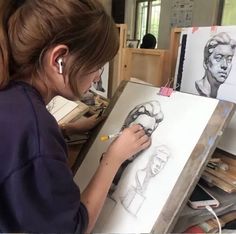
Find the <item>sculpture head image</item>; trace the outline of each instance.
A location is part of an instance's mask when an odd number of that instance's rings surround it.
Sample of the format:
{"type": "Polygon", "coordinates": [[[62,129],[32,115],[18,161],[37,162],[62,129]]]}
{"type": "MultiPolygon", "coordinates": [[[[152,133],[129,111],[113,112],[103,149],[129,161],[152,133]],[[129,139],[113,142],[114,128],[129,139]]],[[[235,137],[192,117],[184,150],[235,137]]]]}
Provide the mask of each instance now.
{"type": "Polygon", "coordinates": [[[122,129],[126,128],[134,124],[140,124],[143,128],[145,132],[149,137],[157,127],[159,123],[163,120],[164,116],[162,110],[161,112],[161,107],[158,101],[150,101],[145,103],[138,105],[130,111],[128,115],[123,124],[122,129]]]}
{"type": "Polygon", "coordinates": [[[205,71],[204,77],[201,79],[196,81],[195,84],[196,89],[200,95],[209,97],[216,98],[218,94],[219,87],[225,82],[229,75],[232,67],[232,63],[236,45],[236,41],[229,36],[226,32],[222,32],[217,34],[208,40],[204,48],[204,62],[203,64],[205,71]]]}
{"type": "Polygon", "coordinates": [[[211,83],[217,82],[221,84],[224,83],[228,76],[231,70],[232,66],[232,60],[235,52],[236,42],[235,40],[231,39],[229,35],[225,32],[221,32],[210,39],[207,43],[204,49],[204,68],[206,72],[206,76],[208,77],[208,81],[211,83]]]}

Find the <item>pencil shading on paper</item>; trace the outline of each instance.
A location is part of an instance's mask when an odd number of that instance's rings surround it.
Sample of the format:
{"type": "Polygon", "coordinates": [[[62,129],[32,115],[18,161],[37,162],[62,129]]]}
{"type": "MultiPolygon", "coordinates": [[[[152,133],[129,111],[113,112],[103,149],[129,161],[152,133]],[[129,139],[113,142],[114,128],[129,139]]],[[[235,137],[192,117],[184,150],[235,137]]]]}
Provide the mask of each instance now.
{"type": "MultiPolygon", "coordinates": [[[[142,126],[146,134],[150,137],[152,134],[156,129],[161,121],[163,121],[164,117],[163,113],[161,109],[161,106],[159,102],[155,100],[154,100],[143,103],[142,103],[134,107],[129,113],[123,123],[121,130],[122,131],[126,128],[131,126],[135,124],[138,124],[142,126]]],[[[109,191],[109,194],[111,197],[116,188],[118,184],[123,172],[125,169],[140,153],[139,153],[135,155],[134,155],[128,160],[125,161],[121,166],[116,174],[111,187],[109,191]]]]}
{"type": "Polygon", "coordinates": [[[149,148],[140,153],[136,159],[126,167],[120,179],[117,187],[111,197],[107,197],[103,208],[95,225],[93,232],[96,233],[150,233],[156,222],[163,211],[170,195],[173,195],[172,191],[178,180],[180,175],[205,128],[218,103],[218,100],[177,92],[173,92],[170,97],[165,97],[157,94],[160,90],[154,87],[129,82],[117,101],[85,157],[74,178],[82,192],[86,187],[93,176],[99,165],[99,160],[103,152],[106,152],[107,148],[111,142],[108,141],[101,143],[100,136],[108,133],[112,133],[120,131],[130,111],[136,107],[151,100],[157,101],[160,105],[164,118],[159,124],[155,131],[151,133],[152,144],[149,148]],[[145,168],[149,161],[154,149],[159,146],[165,146],[169,149],[170,155],[167,162],[161,171],[156,176],[149,178],[145,191],[142,195],[145,198],[136,214],[132,215],[124,206],[121,202],[121,198],[124,198],[130,188],[137,187],[135,178],[137,171],[145,168]],[[201,118],[198,117],[201,112],[201,118]]]}
{"type": "Polygon", "coordinates": [[[153,149],[153,153],[150,158],[145,168],[140,169],[136,171],[135,178],[135,186],[131,186],[127,191],[125,195],[120,198],[121,202],[121,203],[128,212],[135,216],[137,215],[139,210],[142,206],[142,205],[145,201],[145,193],[148,186],[150,180],[162,171],[168,161],[169,157],[170,157],[171,153],[167,146],[163,145],[159,146],[158,146],[153,149]]]}
{"type": "Polygon", "coordinates": [[[160,122],[163,120],[164,116],[163,112],[162,112],[160,103],[156,100],[152,100],[144,103],[139,104],[130,111],[125,120],[121,130],[122,130],[133,125],[134,124],[138,124],[142,126],[146,134],[149,136],[154,132],[160,122]]]}
{"type": "Polygon", "coordinates": [[[93,86],[96,90],[104,93],[106,91],[104,87],[103,86],[103,82],[101,77],[100,80],[96,82],[93,83],[93,86]]]}
{"type": "Polygon", "coordinates": [[[101,96],[105,98],[108,98],[108,93],[109,89],[108,91],[109,81],[109,63],[106,63],[104,66],[104,70],[99,81],[94,83],[91,88],[92,91],[101,96]]]}

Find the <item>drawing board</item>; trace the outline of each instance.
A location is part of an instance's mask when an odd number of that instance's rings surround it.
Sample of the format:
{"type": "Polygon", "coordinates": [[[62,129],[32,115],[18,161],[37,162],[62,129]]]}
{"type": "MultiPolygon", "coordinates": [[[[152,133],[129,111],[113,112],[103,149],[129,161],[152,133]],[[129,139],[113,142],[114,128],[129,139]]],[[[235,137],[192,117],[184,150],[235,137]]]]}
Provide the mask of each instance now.
{"type": "MultiPolygon", "coordinates": [[[[162,119],[152,133],[152,144],[148,149],[140,153],[125,169],[116,188],[111,195],[107,197],[104,207],[94,228],[94,233],[150,233],[154,227],[159,231],[163,231],[168,225],[158,225],[157,220],[161,220],[164,213],[164,208],[168,207],[169,199],[174,196],[176,203],[173,207],[175,210],[167,209],[172,213],[171,218],[175,217],[174,213],[177,212],[175,205],[180,206],[183,197],[175,196],[173,192],[179,189],[176,185],[181,178],[183,171],[188,170],[188,176],[183,186],[188,186],[197,180],[191,173],[198,172],[214,147],[214,145],[218,138],[217,133],[224,125],[226,119],[232,111],[229,107],[225,116],[215,123],[217,127],[214,131],[214,136],[211,136],[212,130],[207,133],[211,139],[206,138],[207,141],[205,145],[200,147],[199,155],[195,156],[195,163],[198,163],[189,171],[186,167],[189,163],[190,158],[195,150],[199,150],[198,143],[214,112],[217,106],[219,101],[215,99],[198,96],[175,91],[170,97],[165,97],[158,94],[159,88],[153,87],[146,85],[128,82],[115,104],[107,119],[86,155],[81,165],[76,172],[74,179],[82,191],[86,187],[99,165],[99,161],[102,153],[106,151],[110,142],[100,142],[100,135],[109,134],[119,131],[122,127],[130,112],[135,109],[141,110],[140,105],[145,106],[142,108],[151,109],[147,103],[158,102],[158,111],[163,113],[162,119]],[[159,155],[156,159],[152,161],[153,155],[159,155]],[[155,176],[150,175],[154,171],[155,176]],[[153,166],[149,167],[154,162],[153,166]]],[[[183,193],[182,189],[179,194],[183,193]]]]}
{"type": "MultiPolygon", "coordinates": [[[[234,48],[236,41],[236,26],[214,26],[211,27],[183,28],[181,34],[178,57],[175,75],[175,87],[184,92],[201,95],[207,95],[207,85],[212,88],[214,84],[210,85],[207,79],[214,83],[217,78],[219,86],[216,90],[216,97],[213,93],[209,94],[211,97],[236,103],[236,97],[235,93],[236,89],[236,63],[235,48],[234,48]],[[209,49],[205,49],[207,51],[209,50],[212,55],[211,57],[214,58],[213,64],[210,64],[211,60],[209,53],[209,58],[204,50],[204,49],[208,44],[209,49]],[[210,74],[214,68],[213,73],[217,73],[216,78],[210,78],[210,74]],[[217,52],[217,48],[221,48],[221,52],[217,52]],[[217,66],[222,68],[218,70],[217,66]],[[207,84],[204,87],[203,82],[207,84]]],[[[236,115],[234,115],[229,125],[225,131],[221,140],[219,143],[218,147],[236,156],[236,115]]]]}

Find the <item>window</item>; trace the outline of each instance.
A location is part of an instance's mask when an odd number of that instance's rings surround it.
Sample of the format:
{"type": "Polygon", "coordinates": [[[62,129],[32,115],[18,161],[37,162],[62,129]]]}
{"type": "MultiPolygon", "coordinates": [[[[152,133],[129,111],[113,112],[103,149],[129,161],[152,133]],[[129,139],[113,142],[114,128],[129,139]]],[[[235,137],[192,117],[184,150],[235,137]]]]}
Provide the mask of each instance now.
{"type": "Polygon", "coordinates": [[[158,33],[160,17],[161,4],[161,0],[137,0],[136,3],[135,31],[135,39],[140,40],[142,40],[143,36],[147,33],[151,33],[152,34],[157,38],[158,38],[158,33]]]}
{"type": "Polygon", "coordinates": [[[236,9],[236,1],[234,0],[225,0],[224,3],[223,13],[222,18],[221,25],[225,25],[223,26],[230,25],[235,25],[236,23],[236,13],[235,15],[236,9]]]}

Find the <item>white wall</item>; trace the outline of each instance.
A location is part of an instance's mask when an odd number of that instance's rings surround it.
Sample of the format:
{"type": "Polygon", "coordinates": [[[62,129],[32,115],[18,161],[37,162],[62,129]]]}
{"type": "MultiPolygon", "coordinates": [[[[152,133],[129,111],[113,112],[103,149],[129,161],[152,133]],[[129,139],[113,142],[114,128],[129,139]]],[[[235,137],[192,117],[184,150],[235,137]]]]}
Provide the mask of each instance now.
{"type": "MultiPolygon", "coordinates": [[[[194,0],[193,13],[192,26],[207,26],[216,25],[218,12],[219,2],[219,0],[194,0]]],[[[171,29],[170,26],[171,4],[171,0],[162,0],[161,7],[160,22],[159,33],[158,48],[162,49],[166,49],[169,48],[169,43],[170,37],[169,39],[171,29]]]]}
{"type": "Polygon", "coordinates": [[[127,25],[128,30],[127,31],[127,38],[132,39],[134,38],[135,19],[135,9],[136,11],[135,6],[136,0],[126,0],[125,9],[125,22],[127,25]]]}

